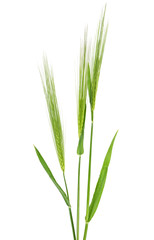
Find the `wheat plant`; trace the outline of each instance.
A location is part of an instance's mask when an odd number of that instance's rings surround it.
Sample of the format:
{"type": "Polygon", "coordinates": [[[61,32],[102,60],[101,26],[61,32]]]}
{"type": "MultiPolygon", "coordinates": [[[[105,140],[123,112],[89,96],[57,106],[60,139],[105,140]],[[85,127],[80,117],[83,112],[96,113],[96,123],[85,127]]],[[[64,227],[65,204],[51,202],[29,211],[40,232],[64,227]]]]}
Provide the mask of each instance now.
{"type": "Polygon", "coordinates": [[[86,214],[85,215],[85,228],[83,236],[83,240],[87,240],[87,235],[88,227],[89,223],[93,217],[97,209],[102,195],[106,180],[113,147],[117,132],[115,134],[112,140],[105,157],[92,198],[90,203],[90,194],[91,172],[92,150],[93,133],[94,115],[95,106],[96,102],[96,98],[100,74],[104,52],[108,28],[108,24],[105,26],[105,21],[106,5],[104,10],[99,22],[95,43],[93,45],[92,50],[92,54],[89,47],[87,33],[87,27],[84,34],[84,39],[81,44],[80,49],[79,74],[78,86],[77,93],[77,111],[78,133],[78,140],[77,153],[79,157],[78,166],[77,193],[77,202],[76,225],[76,231],[75,229],[70,200],[68,188],[66,180],[65,171],[65,154],[63,129],[62,126],[55,86],[53,73],[51,68],[49,66],[48,61],[45,56],[43,60],[43,65],[44,71],[40,73],[42,81],[44,93],[47,105],[49,116],[53,140],[55,147],[60,166],[63,176],[65,186],[65,190],[59,185],[50,169],[39,151],[34,145],[34,147],[39,160],[43,167],[54,184],[57,188],[64,200],[68,208],[73,237],[74,240],[79,240],[80,218],[80,179],[81,157],[84,153],[84,141],[85,127],[87,103],[87,95],[89,95],[89,101],[91,113],[91,132],[90,137],[89,160],[88,172],[87,189],[86,214]]]}

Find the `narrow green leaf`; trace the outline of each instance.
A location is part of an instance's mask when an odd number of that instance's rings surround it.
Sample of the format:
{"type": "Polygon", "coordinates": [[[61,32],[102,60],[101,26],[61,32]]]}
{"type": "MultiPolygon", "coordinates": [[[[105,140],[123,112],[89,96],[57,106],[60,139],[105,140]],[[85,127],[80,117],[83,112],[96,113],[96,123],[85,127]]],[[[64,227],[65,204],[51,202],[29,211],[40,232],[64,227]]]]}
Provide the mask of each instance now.
{"type": "Polygon", "coordinates": [[[100,201],[105,184],[108,170],[108,167],[110,162],[112,151],[113,145],[118,131],[117,131],[111,143],[107,153],[105,157],[104,161],[100,174],[93,196],[91,203],[89,207],[89,212],[87,221],[90,222],[90,221],[94,215],[96,211],[100,201]]]}
{"type": "Polygon", "coordinates": [[[39,160],[40,160],[40,162],[47,173],[52,181],[55,185],[61,194],[64,200],[69,207],[70,205],[70,204],[69,200],[67,196],[60,186],[55,179],[51,171],[45,161],[40,153],[36,147],[34,145],[35,150],[39,160]]]}
{"type": "Polygon", "coordinates": [[[86,111],[86,104],[85,106],[84,115],[83,126],[81,134],[79,140],[77,149],[77,153],[78,155],[82,155],[84,152],[84,148],[83,144],[84,140],[84,131],[85,125],[86,111]]]}

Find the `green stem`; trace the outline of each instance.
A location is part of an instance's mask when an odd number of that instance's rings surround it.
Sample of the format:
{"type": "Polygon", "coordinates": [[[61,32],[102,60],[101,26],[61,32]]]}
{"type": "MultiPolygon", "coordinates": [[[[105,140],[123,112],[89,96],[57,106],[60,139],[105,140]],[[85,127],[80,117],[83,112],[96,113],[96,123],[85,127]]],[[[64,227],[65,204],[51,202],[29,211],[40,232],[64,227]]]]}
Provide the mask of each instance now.
{"type": "Polygon", "coordinates": [[[80,171],[81,159],[81,155],[79,156],[78,171],[78,180],[77,195],[77,232],[76,230],[77,234],[77,240],[79,240],[79,226],[80,212],[80,171]]]}
{"type": "MultiPolygon", "coordinates": [[[[72,229],[73,235],[74,240],[76,240],[75,230],[74,225],[73,218],[72,214],[71,205],[67,208],[69,208],[69,212],[72,229]]],[[[70,203],[69,197],[69,194],[67,185],[65,175],[63,171],[63,176],[66,189],[67,196],[70,203]]]]}
{"type": "Polygon", "coordinates": [[[85,228],[83,240],[86,240],[87,233],[88,227],[88,223],[85,223],[85,228]]]}
{"type": "Polygon", "coordinates": [[[87,194],[87,204],[86,217],[88,217],[89,207],[90,193],[90,188],[91,174],[91,163],[92,149],[92,145],[93,131],[93,121],[91,124],[91,130],[90,145],[89,160],[89,164],[88,175],[88,179],[87,194]]]}
{"type": "Polygon", "coordinates": [[[89,159],[89,164],[88,173],[88,177],[87,192],[87,198],[86,213],[86,221],[85,226],[84,237],[83,239],[85,240],[87,235],[88,225],[88,219],[89,209],[90,193],[90,188],[91,172],[91,161],[92,151],[92,147],[93,131],[93,113],[92,111],[91,120],[91,129],[90,144],[89,159]]]}

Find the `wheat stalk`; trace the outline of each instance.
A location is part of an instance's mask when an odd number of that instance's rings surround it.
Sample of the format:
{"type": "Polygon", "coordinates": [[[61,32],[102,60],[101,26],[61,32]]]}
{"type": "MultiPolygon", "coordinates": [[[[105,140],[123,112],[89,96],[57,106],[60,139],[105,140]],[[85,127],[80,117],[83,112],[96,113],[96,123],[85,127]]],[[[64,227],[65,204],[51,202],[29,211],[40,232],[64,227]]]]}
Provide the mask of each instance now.
{"type": "Polygon", "coordinates": [[[106,5],[102,16],[99,23],[99,27],[98,28],[96,41],[93,53],[93,55],[91,58],[91,62],[88,66],[87,70],[88,82],[88,86],[89,98],[91,110],[91,129],[90,142],[89,159],[88,174],[87,193],[86,213],[85,222],[85,228],[84,235],[83,239],[85,240],[87,236],[88,225],[89,221],[89,213],[90,193],[91,173],[92,148],[93,136],[93,123],[94,113],[98,84],[100,73],[102,62],[107,33],[108,28],[108,24],[107,26],[104,34],[104,24],[106,9],[106,5]]]}
{"type": "Polygon", "coordinates": [[[78,156],[79,154],[78,172],[78,176],[77,195],[77,231],[76,229],[77,236],[77,240],[79,240],[79,230],[80,210],[80,177],[81,157],[82,153],[83,155],[84,149],[83,145],[84,135],[84,130],[86,114],[86,109],[87,89],[87,77],[86,75],[88,63],[87,44],[87,30],[86,28],[84,35],[84,40],[80,47],[80,57],[79,76],[78,95],[77,115],[78,117],[78,131],[79,141],[77,151],[78,156]]]}
{"type": "MultiPolygon", "coordinates": [[[[65,185],[67,197],[67,199],[63,192],[62,193],[66,203],[70,203],[66,205],[68,205],[70,218],[74,240],[76,240],[75,230],[74,225],[73,219],[70,202],[68,189],[65,174],[65,158],[64,143],[64,139],[62,126],[60,116],[58,104],[55,87],[53,74],[51,68],[50,70],[49,65],[46,57],[44,57],[43,62],[44,69],[44,73],[43,76],[40,72],[42,81],[45,96],[48,109],[49,117],[51,125],[53,139],[58,158],[61,169],[63,172],[63,177],[65,185]]],[[[41,158],[41,162],[43,166],[52,180],[55,184],[57,187],[57,184],[53,176],[51,177],[51,173],[49,173],[49,169],[45,162],[41,158]]],[[[61,188],[58,184],[58,190],[61,191],[61,188]]],[[[40,159],[40,154],[39,156],[37,151],[38,158],[39,157],[40,159]]]]}
{"type": "Polygon", "coordinates": [[[84,152],[84,136],[86,113],[87,90],[88,89],[91,114],[91,132],[90,137],[89,160],[88,172],[87,193],[86,211],[85,222],[85,228],[84,233],[83,240],[86,240],[87,236],[88,227],[89,223],[93,217],[98,207],[106,181],[109,166],[114,142],[117,134],[117,131],[113,138],[109,147],[102,166],[91,202],[90,201],[91,168],[92,154],[93,131],[94,113],[99,79],[102,63],[108,28],[108,23],[105,28],[104,20],[105,22],[106,5],[104,11],[99,22],[99,24],[96,39],[93,50],[93,54],[89,57],[88,43],[87,36],[87,28],[84,34],[84,39],[81,45],[80,50],[79,76],[78,87],[77,110],[78,134],[78,140],[77,153],[79,156],[78,171],[77,194],[77,215],[76,234],[75,231],[74,224],[71,207],[69,193],[65,175],[65,159],[64,138],[60,115],[56,93],[54,81],[53,73],[49,65],[46,57],[44,57],[43,62],[44,71],[41,74],[40,72],[47,105],[53,139],[57,155],[61,169],[63,173],[63,177],[66,190],[64,191],[58,183],[48,165],[39,151],[34,145],[35,150],[40,162],[50,178],[60,193],[69,209],[70,220],[72,229],[73,237],[74,240],[79,240],[80,214],[80,178],[81,156],[84,152]]]}

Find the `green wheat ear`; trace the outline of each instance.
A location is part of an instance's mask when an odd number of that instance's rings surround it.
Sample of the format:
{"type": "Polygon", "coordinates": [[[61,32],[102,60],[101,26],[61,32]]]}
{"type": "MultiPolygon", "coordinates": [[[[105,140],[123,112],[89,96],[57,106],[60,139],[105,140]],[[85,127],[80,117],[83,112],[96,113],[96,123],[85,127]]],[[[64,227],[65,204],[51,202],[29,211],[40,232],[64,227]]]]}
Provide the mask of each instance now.
{"type": "Polygon", "coordinates": [[[87,79],[86,75],[87,67],[87,60],[88,56],[87,52],[87,28],[84,33],[84,40],[80,48],[80,57],[79,74],[78,93],[78,97],[77,101],[78,101],[77,107],[78,125],[78,131],[79,141],[77,150],[77,154],[81,155],[84,151],[83,147],[84,131],[85,120],[86,112],[86,107],[87,89],[87,79]]]}
{"type": "Polygon", "coordinates": [[[104,51],[106,40],[108,28],[108,23],[105,29],[104,31],[104,21],[105,19],[106,5],[102,16],[99,23],[97,35],[94,51],[92,58],[91,66],[88,70],[88,76],[89,74],[88,81],[90,81],[88,84],[89,97],[90,97],[91,110],[94,111],[96,98],[97,91],[99,78],[100,74],[101,67],[104,51]]]}
{"type": "Polygon", "coordinates": [[[53,139],[55,146],[61,169],[62,169],[63,173],[65,170],[65,163],[64,144],[64,140],[63,133],[60,116],[58,105],[55,88],[54,79],[53,75],[52,70],[50,70],[48,62],[46,57],[44,57],[43,61],[44,69],[44,73],[43,75],[41,74],[42,81],[47,105],[48,109],[49,117],[51,125],[53,139]]]}
{"type": "Polygon", "coordinates": [[[79,78],[78,95],[78,104],[77,108],[78,112],[78,135],[80,139],[80,137],[84,126],[85,112],[86,106],[87,88],[86,74],[87,64],[87,30],[85,30],[84,37],[84,42],[85,43],[81,44],[80,51],[80,61],[79,74],[79,78]]]}

